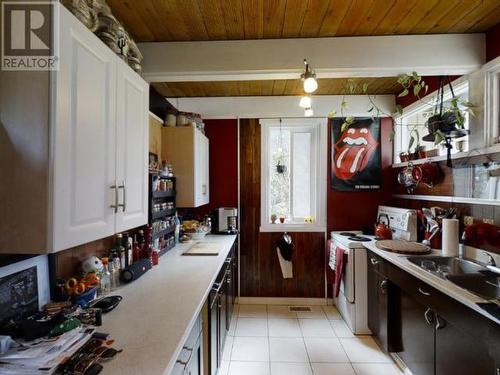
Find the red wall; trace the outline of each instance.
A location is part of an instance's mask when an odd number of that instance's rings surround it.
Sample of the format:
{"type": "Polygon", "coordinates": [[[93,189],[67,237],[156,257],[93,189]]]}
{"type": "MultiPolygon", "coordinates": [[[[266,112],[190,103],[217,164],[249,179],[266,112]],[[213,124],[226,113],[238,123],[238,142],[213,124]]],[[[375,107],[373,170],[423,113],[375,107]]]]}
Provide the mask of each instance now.
{"type": "Polygon", "coordinates": [[[180,215],[192,214],[196,216],[202,217],[218,207],[237,207],[238,200],[237,193],[238,179],[237,168],[237,119],[226,119],[222,120],[205,120],[205,133],[209,140],[210,203],[195,209],[179,209],[180,215]]]}
{"type": "MultiPolygon", "coordinates": [[[[331,185],[331,162],[330,151],[328,156],[327,209],[327,227],[328,231],[337,230],[355,230],[372,229],[375,222],[378,206],[382,204],[388,204],[391,198],[393,185],[392,168],[392,163],[393,145],[390,139],[390,134],[392,130],[392,118],[382,118],[381,123],[381,156],[383,177],[381,190],[377,192],[340,192],[332,190],[331,185]]],[[[329,130],[328,151],[332,148],[331,139],[331,124],[329,124],[329,130]]]]}
{"type": "Polygon", "coordinates": [[[486,32],[486,60],[489,61],[499,56],[500,56],[500,23],[493,28],[486,32]]]}

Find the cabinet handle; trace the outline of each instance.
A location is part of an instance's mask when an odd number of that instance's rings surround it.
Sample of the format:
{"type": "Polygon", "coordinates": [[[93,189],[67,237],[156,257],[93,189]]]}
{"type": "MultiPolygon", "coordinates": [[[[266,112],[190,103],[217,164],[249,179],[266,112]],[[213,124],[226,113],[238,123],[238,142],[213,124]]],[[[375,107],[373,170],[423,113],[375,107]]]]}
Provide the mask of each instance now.
{"type": "Polygon", "coordinates": [[[123,179],[121,185],[118,186],[118,189],[123,189],[123,203],[121,204],[117,204],[119,205],[117,206],[122,208],[122,212],[125,212],[126,210],[126,187],[125,182],[123,179]]]}
{"type": "Polygon", "coordinates": [[[114,189],[114,204],[111,204],[110,207],[111,208],[115,211],[113,212],[116,213],[118,212],[118,191],[116,183],[112,185],[111,184],[110,189],[114,189]]]}
{"type": "Polygon", "coordinates": [[[378,265],[376,264],[380,263],[380,261],[375,259],[376,258],[371,258],[370,260],[372,265],[378,265]]]}
{"type": "Polygon", "coordinates": [[[207,194],[207,186],[208,185],[204,184],[202,186],[202,194],[205,195],[207,194]]]}
{"type": "Polygon", "coordinates": [[[430,293],[425,291],[419,287],[418,290],[422,295],[429,296],[432,294],[430,293]]]}
{"type": "Polygon", "coordinates": [[[436,316],[436,324],[435,329],[438,330],[446,327],[446,321],[438,316],[436,316]]]}
{"type": "Polygon", "coordinates": [[[383,280],[380,284],[380,286],[379,287],[382,293],[383,294],[387,294],[387,292],[388,280],[383,280]]]}
{"type": "Polygon", "coordinates": [[[433,320],[431,316],[429,315],[433,312],[432,311],[429,307],[425,312],[424,315],[424,317],[426,321],[429,325],[431,325],[433,324],[433,320]]]}

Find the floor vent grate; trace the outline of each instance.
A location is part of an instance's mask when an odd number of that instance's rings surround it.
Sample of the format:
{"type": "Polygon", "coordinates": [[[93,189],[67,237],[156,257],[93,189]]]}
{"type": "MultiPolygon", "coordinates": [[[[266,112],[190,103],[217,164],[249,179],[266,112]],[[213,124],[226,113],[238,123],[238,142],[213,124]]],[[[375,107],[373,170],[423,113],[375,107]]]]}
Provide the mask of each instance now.
{"type": "Polygon", "coordinates": [[[312,312],[312,310],[310,306],[290,306],[288,307],[290,312],[312,312]]]}

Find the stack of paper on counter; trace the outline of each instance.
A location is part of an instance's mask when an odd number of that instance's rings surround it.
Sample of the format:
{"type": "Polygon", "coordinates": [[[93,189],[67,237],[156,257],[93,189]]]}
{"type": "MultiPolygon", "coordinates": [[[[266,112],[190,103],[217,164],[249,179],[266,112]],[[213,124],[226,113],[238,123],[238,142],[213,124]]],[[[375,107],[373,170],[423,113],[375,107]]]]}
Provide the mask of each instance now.
{"type": "Polygon", "coordinates": [[[3,375],[13,375],[50,374],[54,373],[59,365],[69,358],[89,340],[95,330],[90,328],[80,327],[53,338],[45,338],[27,342],[19,342],[19,346],[11,349],[7,352],[0,355],[0,373],[3,375]]]}

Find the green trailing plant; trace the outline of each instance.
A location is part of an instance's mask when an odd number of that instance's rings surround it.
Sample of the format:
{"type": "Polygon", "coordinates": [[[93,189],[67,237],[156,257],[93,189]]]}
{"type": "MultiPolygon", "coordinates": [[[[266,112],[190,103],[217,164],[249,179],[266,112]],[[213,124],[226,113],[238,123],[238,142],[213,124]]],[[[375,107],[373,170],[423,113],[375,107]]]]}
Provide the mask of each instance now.
{"type": "MultiPolygon", "coordinates": [[[[348,79],[343,90],[343,96],[340,108],[340,115],[344,120],[341,126],[341,132],[346,131],[354,122],[353,116],[344,116],[345,110],[349,107],[345,96],[350,95],[365,95],[368,99],[368,112],[373,118],[383,116],[393,118],[393,128],[390,134],[390,140],[393,141],[395,136],[394,125],[403,126],[403,124],[397,122],[403,113],[403,107],[397,103],[392,113],[388,113],[381,109],[375,101],[376,95],[369,93],[369,87],[368,83],[361,83],[355,79],[348,79]]],[[[436,100],[429,102],[421,98],[428,93],[429,86],[416,71],[411,73],[398,75],[397,84],[402,88],[397,97],[405,97],[412,93],[417,100],[422,103],[429,106],[432,111],[428,111],[436,116],[437,111],[436,100]]],[[[463,129],[465,124],[466,114],[474,115],[473,108],[473,104],[458,97],[454,96],[450,101],[449,107],[443,108],[443,115],[453,115],[456,119],[456,124],[458,128],[463,129]]],[[[408,149],[412,147],[415,142],[420,143],[420,137],[416,128],[417,124],[405,124],[413,127],[410,133],[408,149]]],[[[442,131],[438,129],[434,132],[434,141],[436,145],[445,141],[446,137],[442,131]]],[[[333,109],[328,117],[336,117],[337,112],[333,109]]]]}

